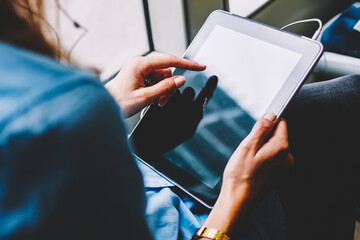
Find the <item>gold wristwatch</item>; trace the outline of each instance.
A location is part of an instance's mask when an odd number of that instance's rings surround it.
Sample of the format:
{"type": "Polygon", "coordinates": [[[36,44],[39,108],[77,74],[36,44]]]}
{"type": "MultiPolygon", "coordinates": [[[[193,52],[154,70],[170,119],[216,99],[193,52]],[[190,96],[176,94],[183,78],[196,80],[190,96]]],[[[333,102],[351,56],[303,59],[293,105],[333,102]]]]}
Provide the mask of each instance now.
{"type": "Polygon", "coordinates": [[[230,238],[224,233],[216,229],[210,228],[205,227],[203,226],[196,231],[192,238],[192,240],[197,240],[201,238],[206,238],[216,240],[230,240],[230,238]]]}

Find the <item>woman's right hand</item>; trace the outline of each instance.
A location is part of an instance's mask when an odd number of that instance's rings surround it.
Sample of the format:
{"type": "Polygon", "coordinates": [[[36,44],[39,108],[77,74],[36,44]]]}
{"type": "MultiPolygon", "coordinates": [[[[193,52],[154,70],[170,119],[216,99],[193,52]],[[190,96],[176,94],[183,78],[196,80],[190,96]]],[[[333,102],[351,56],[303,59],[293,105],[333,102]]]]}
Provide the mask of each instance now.
{"type": "Polygon", "coordinates": [[[273,113],[268,113],[256,123],[248,136],[243,140],[230,159],[224,171],[222,188],[219,197],[204,226],[217,229],[223,232],[232,233],[235,227],[237,229],[241,227],[242,223],[249,214],[252,208],[263,194],[272,187],[279,179],[285,175],[293,164],[294,160],[289,151],[287,127],[285,120],[280,120],[278,124],[273,113]]]}

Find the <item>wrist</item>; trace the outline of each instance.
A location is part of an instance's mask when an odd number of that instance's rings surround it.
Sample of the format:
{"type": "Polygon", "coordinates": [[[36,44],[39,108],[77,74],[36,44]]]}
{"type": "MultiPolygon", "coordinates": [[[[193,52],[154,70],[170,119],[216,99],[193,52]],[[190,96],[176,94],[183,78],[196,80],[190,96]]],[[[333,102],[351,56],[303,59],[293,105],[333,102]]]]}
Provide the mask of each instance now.
{"type": "Polygon", "coordinates": [[[114,83],[112,79],[111,81],[107,82],[104,86],[106,90],[110,93],[116,102],[118,102],[118,98],[120,98],[116,95],[119,95],[116,93],[118,92],[114,90],[114,85],[113,87],[114,83]]]}
{"type": "Polygon", "coordinates": [[[249,180],[251,179],[245,179],[247,180],[238,181],[240,180],[234,181],[229,180],[223,182],[221,190],[221,194],[222,194],[227,197],[230,196],[235,202],[238,199],[242,201],[252,202],[256,201],[262,188],[262,187],[259,183],[249,180]]]}
{"type": "Polygon", "coordinates": [[[247,218],[252,209],[254,201],[250,193],[249,185],[243,184],[235,189],[228,186],[223,186],[222,190],[214,207],[206,221],[205,220],[204,226],[217,229],[222,232],[232,235],[234,234],[234,229],[239,229],[247,218]]]}
{"type": "Polygon", "coordinates": [[[128,97],[124,98],[124,94],[121,94],[120,88],[114,80],[111,80],[104,85],[105,89],[108,91],[115,101],[120,107],[122,112],[122,116],[125,118],[131,117],[131,116],[137,112],[133,111],[132,113],[131,109],[132,110],[131,106],[132,102],[134,102],[132,98],[128,97]]]}
{"type": "Polygon", "coordinates": [[[191,239],[192,240],[201,240],[205,239],[220,240],[230,240],[229,236],[227,234],[220,231],[216,229],[210,228],[208,228],[204,226],[203,226],[197,230],[191,239]]]}

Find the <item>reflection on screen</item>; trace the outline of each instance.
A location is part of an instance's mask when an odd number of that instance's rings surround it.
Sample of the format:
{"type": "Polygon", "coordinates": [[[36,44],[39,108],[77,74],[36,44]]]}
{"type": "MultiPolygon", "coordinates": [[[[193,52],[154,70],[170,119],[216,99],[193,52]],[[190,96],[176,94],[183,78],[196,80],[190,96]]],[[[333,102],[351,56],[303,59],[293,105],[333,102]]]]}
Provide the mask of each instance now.
{"type": "Polygon", "coordinates": [[[256,120],[260,118],[265,112],[270,103],[301,58],[300,54],[288,50],[248,36],[220,26],[216,26],[206,41],[193,59],[198,62],[207,65],[206,71],[200,73],[196,72],[178,70],[173,74],[183,74],[187,80],[186,86],[192,86],[197,93],[204,85],[208,77],[212,75],[217,75],[219,79],[218,87],[215,91],[214,95],[205,109],[204,116],[194,136],[190,139],[173,150],[165,154],[166,158],[198,179],[211,188],[219,188],[219,181],[228,160],[240,142],[247,136],[256,120]]]}

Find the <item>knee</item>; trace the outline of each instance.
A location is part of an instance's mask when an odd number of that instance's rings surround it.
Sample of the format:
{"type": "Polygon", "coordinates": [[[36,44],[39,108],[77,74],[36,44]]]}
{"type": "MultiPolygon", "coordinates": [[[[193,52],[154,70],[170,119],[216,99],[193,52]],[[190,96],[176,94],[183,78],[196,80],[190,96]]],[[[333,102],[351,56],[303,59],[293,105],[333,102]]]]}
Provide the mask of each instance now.
{"type": "Polygon", "coordinates": [[[359,100],[360,94],[360,74],[354,74],[350,75],[344,76],[344,81],[345,81],[343,86],[348,88],[352,94],[351,95],[357,99],[359,100]]]}
{"type": "Polygon", "coordinates": [[[341,96],[343,98],[359,97],[360,95],[360,74],[348,74],[350,75],[345,75],[337,78],[326,81],[321,82],[317,84],[317,87],[321,89],[325,89],[327,90],[328,98],[332,98],[341,96]]]}
{"type": "Polygon", "coordinates": [[[360,87],[359,84],[360,86],[360,74],[350,74],[352,75],[347,75],[340,78],[344,78],[347,81],[355,85],[355,86],[360,87]]]}

